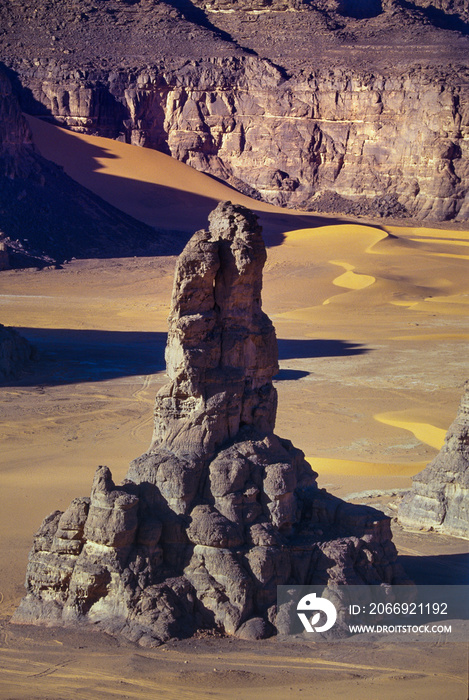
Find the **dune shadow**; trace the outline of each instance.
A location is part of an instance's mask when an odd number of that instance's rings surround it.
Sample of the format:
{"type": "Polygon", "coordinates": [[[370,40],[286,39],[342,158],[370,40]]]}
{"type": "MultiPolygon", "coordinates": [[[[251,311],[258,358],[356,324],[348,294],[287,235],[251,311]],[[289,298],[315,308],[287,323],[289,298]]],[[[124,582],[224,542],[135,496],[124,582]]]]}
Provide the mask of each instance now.
{"type": "Polygon", "coordinates": [[[20,328],[18,332],[37,348],[39,358],[20,379],[12,383],[23,386],[75,384],[75,383],[96,382],[131,376],[154,374],[165,369],[164,351],[167,334],[162,332],[127,332],[91,330],[28,328],[20,328]]]}
{"type": "Polygon", "coordinates": [[[310,358],[333,357],[341,357],[364,354],[370,352],[370,349],[365,347],[360,344],[334,339],[278,339],[279,360],[310,358]]]}
{"type": "Polygon", "coordinates": [[[400,555],[398,561],[401,563],[409,578],[419,585],[469,585],[469,553],[454,554],[427,556],[420,556],[400,555]]]}
{"type": "Polygon", "coordinates": [[[279,371],[273,378],[274,381],[292,381],[303,378],[309,375],[311,372],[301,370],[285,369],[280,369],[279,371]]]}

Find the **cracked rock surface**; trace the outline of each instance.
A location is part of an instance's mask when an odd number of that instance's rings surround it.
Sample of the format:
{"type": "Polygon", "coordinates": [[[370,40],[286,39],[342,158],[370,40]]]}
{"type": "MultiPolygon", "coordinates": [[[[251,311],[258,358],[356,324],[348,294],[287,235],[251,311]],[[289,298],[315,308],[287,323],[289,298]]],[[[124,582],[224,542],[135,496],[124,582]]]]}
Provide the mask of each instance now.
{"type": "Polygon", "coordinates": [[[448,430],[443,447],[433,461],[423,470],[413,477],[413,488],[402,500],[399,510],[399,519],[404,526],[415,528],[431,528],[450,535],[469,538],[469,382],[466,382],[464,393],[455,419],[448,430]]]}

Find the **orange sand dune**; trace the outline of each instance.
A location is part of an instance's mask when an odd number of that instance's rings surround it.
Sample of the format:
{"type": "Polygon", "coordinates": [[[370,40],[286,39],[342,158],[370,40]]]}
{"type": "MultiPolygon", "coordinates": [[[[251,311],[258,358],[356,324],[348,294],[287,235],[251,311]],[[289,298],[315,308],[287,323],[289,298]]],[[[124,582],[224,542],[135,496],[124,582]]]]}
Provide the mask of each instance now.
{"type": "Polygon", "coordinates": [[[288,210],[251,199],[217,180],[194,169],[158,151],[129,145],[118,141],[75,133],[52,125],[27,115],[35,143],[44,157],[62,166],[68,175],[113,205],[141,221],[158,228],[190,230],[205,226],[208,213],[215,207],[217,202],[227,200],[249,207],[259,213],[269,235],[275,235],[279,231],[292,226],[290,221],[298,219],[308,225],[337,219],[326,215],[320,217],[310,214],[288,210]]]}

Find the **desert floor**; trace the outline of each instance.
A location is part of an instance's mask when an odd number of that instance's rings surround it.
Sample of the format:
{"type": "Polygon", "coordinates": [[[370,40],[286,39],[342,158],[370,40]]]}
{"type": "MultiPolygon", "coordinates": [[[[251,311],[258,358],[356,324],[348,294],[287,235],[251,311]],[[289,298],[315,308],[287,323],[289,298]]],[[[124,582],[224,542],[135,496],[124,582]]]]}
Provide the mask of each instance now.
{"type": "MultiPolygon", "coordinates": [[[[467,698],[467,652],[457,644],[380,644],[288,642],[272,639],[257,644],[209,637],[167,644],[155,650],[144,650],[98,634],[13,626],[7,621],[23,594],[24,573],[33,534],[46,514],[66,507],[75,496],[88,495],[96,466],[107,463],[117,481],[124,477],[129,462],[148,448],[152,429],[152,405],[156,391],[164,382],[164,345],[175,257],[69,261],[62,269],[6,271],[0,274],[1,323],[17,327],[40,351],[40,360],[19,379],[1,388],[0,519],[0,698],[67,700],[71,698],[282,698],[310,696],[329,698],[467,698]]],[[[268,247],[263,296],[264,308],[277,326],[281,370],[276,381],[279,397],[277,432],[302,449],[318,474],[319,485],[341,496],[380,505],[394,513],[400,490],[410,487],[410,478],[435,456],[456,413],[467,373],[469,232],[457,230],[395,227],[282,210],[255,202],[161,154],[102,139],[75,135],[32,120],[35,138],[43,155],[63,165],[70,175],[125,211],[159,228],[189,231],[205,225],[207,214],[220,199],[230,199],[258,209],[268,247]],[[376,489],[372,499],[359,494],[376,489]]],[[[394,522],[395,541],[410,574],[421,582],[468,582],[468,541],[428,532],[408,532],[394,522]]]]}

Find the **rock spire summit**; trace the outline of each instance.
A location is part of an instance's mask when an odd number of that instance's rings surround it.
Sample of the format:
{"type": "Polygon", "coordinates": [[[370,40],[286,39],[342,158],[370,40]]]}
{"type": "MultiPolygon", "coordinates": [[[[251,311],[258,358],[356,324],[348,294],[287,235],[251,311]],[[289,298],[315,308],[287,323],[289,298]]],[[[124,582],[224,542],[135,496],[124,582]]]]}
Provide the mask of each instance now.
{"type": "Polygon", "coordinates": [[[266,251],[256,216],[244,207],[225,202],[219,204],[209,217],[210,227],[194,235],[179,258],[175,275],[166,352],[167,373],[172,381],[157,394],[155,410],[155,426],[152,448],[164,446],[176,453],[210,455],[228,439],[236,436],[242,426],[251,426],[266,434],[274,430],[277,400],[271,378],[278,372],[277,347],[274,326],[261,308],[262,271],[266,258],[266,251]]]}

